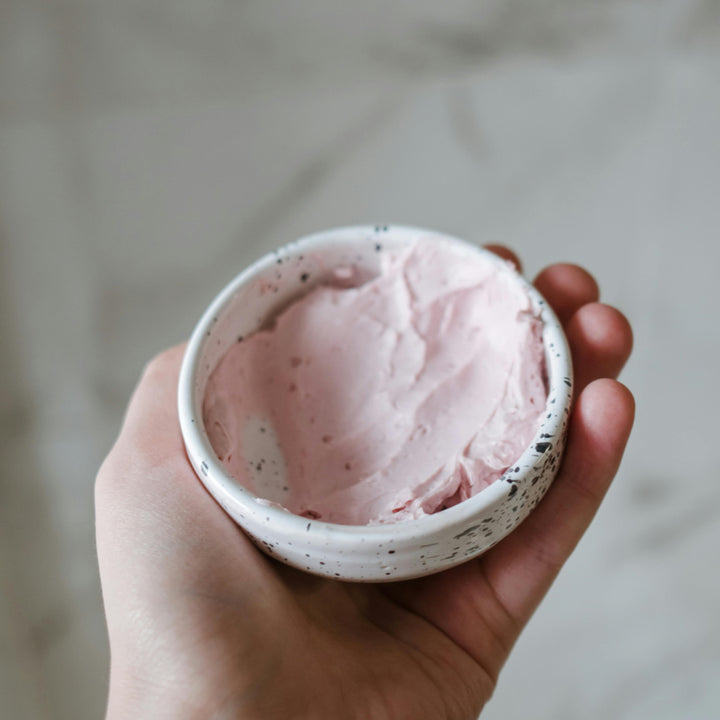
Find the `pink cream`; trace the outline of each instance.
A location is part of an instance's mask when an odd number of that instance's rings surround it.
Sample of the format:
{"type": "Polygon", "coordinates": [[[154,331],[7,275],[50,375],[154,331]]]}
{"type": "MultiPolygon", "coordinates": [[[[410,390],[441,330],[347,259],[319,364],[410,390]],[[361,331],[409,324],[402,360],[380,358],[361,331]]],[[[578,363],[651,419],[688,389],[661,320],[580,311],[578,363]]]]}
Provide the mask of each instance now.
{"type": "Polygon", "coordinates": [[[231,475],[256,494],[297,514],[336,523],[358,525],[396,522],[434,513],[470,497],[500,477],[530,443],[539,424],[547,396],[541,322],[521,286],[484,257],[442,242],[420,241],[405,250],[384,256],[381,275],[357,288],[317,287],[284,310],[270,327],[251,335],[228,350],[207,384],[203,412],[211,444],[231,475]]]}

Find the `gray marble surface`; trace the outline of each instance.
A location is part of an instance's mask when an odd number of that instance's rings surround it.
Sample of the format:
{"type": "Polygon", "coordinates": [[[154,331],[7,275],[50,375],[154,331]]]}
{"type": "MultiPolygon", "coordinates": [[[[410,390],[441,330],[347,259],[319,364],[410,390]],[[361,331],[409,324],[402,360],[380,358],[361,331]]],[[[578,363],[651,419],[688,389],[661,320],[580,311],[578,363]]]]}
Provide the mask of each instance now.
{"type": "Polygon", "coordinates": [[[506,242],[522,253],[531,276],[549,261],[567,260],[589,265],[604,287],[604,299],[624,309],[636,327],[636,354],[622,377],[638,397],[638,423],[618,479],[594,525],[521,639],[483,718],[708,720],[720,716],[720,476],[716,460],[720,284],[720,7],[716,0],[533,3],[522,0],[398,4],[309,2],[134,2],[6,0],[0,6],[0,446],[4,472],[0,480],[0,716],[9,720],[94,719],[103,713],[108,658],[93,544],[92,489],[95,471],[113,440],[129,393],[147,357],[186,336],[213,294],[252,258],[300,234],[340,224],[389,221],[433,227],[481,242],[506,242]]]}

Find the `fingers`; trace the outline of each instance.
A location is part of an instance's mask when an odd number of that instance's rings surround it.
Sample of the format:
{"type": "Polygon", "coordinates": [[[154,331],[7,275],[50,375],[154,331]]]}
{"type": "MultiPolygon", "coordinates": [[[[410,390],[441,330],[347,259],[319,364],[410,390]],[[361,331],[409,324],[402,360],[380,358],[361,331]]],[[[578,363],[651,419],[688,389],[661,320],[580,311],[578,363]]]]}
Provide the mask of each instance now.
{"type": "Polygon", "coordinates": [[[522,263],[516,254],[510,249],[504,246],[491,244],[484,247],[486,249],[507,261],[511,262],[515,267],[518,272],[522,273],[522,263]]]}
{"type": "Polygon", "coordinates": [[[520,627],[527,621],[592,520],[619,466],[631,429],[634,417],[634,400],[629,390],[615,380],[601,379],[590,384],[578,398],[570,423],[567,449],[560,472],[544,499],[521,526],[482,558],[486,577],[503,606],[520,627]]]}
{"type": "Polygon", "coordinates": [[[534,285],[549,303],[564,327],[575,312],[588,303],[595,303],[599,298],[599,290],[598,285],[593,276],[579,266],[570,264],[556,264],[542,270],[534,281],[534,285]]]}
{"type": "Polygon", "coordinates": [[[598,303],[589,303],[576,311],[567,324],[566,333],[573,359],[576,397],[586,385],[598,378],[616,378],[629,358],[633,344],[633,335],[631,326],[623,314],[615,308],[598,303]]]}
{"type": "Polygon", "coordinates": [[[599,378],[616,378],[631,354],[633,342],[632,328],[624,315],[614,308],[597,302],[599,295],[599,288],[593,276],[579,266],[568,264],[556,264],[544,269],[537,277],[534,284],[554,310],[564,327],[573,358],[576,397],[592,381],[599,378]]]}

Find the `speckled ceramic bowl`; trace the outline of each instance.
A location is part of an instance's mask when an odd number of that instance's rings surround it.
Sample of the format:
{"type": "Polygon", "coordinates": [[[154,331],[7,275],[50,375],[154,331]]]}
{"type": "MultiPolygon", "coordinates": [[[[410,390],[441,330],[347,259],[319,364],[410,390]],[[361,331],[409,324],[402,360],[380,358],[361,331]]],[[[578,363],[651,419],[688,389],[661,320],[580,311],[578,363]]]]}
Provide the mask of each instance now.
{"type": "Polygon", "coordinates": [[[572,392],[572,368],[566,340],[557,318],[539,294],[529,284],[495,256],[463,241],[430,231],[396,226],[361,226],[326,231],[293,242],[254,263],[229,284],[210,305],[193,332],[184,357],[179,384],[179,417],[188,455],[198,475],[215,499],[262,550],[279,560],[312,573],[354,581],[387,581],[416,577],[446,569],[481,554],[504,537],[527,516],[543,496],[557,472],[563,450],[572,392]],[[461,244],[465,251],[487,254],[502,273],[512,273],[528,292],[544,323],[543,335],[549,391],[546,412],[531,445],[502,477],[473,497],[441,512],[418,519],[377,526],[349,526],[310,520],[263,502],[228,474],[211,447],[202,419],[202,406],[207,380],[230,345],[259,328],[274,314],[315,285],[328,281],[334,268],[352,265],[371,276],[378,273],[381,253],[406,246],[421,236],[430,236],[461,244]]]}

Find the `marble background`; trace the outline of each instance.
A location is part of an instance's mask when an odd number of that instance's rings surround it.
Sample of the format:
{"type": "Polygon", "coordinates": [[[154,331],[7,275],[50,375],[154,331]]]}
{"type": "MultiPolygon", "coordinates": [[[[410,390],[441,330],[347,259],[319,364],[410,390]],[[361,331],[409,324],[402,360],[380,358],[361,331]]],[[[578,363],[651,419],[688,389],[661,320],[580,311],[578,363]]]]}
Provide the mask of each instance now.
{"type": "Polygon", "coordinates": [[[185,337],[214,293],[252,258],[300,234],[340,224],[385,221],[433,227],[481,242],[507,242],[523,255],[529,275],[556,259],[587,264],[602,283],[605,300],[622,308],[636,325],[636,351],[623,377],[638,397],[637,425],[620,475],[599,516],[519,643],[483,718],[703,720],[720,717],[720,476],[716,461],[720,284],[720,6],[717,0],[418,1],[411,3],[165,1],[5,0],[0,4],[0,494],[0,716],[9,720],[98,718],[104,707],[108,658],[94,550],[92,492],[95,471],[114,439],[127,398],[147,357],[185,337]]]}

